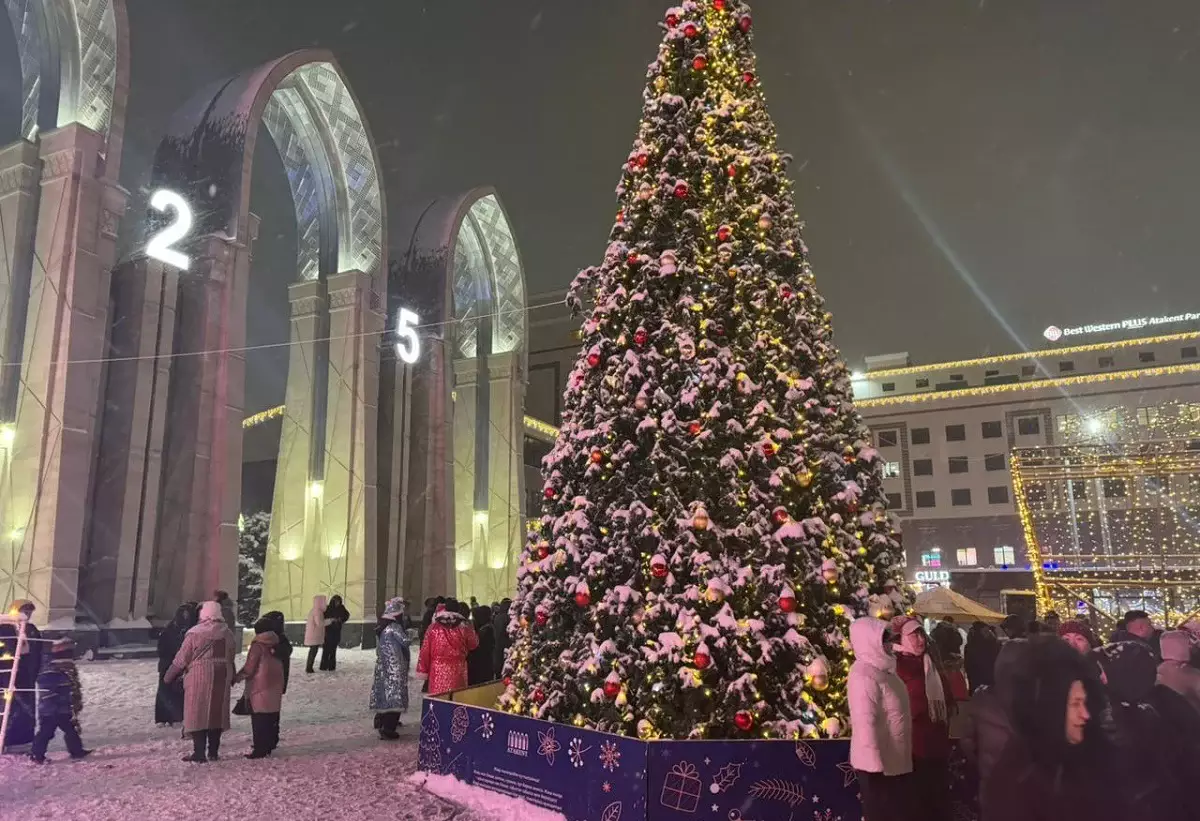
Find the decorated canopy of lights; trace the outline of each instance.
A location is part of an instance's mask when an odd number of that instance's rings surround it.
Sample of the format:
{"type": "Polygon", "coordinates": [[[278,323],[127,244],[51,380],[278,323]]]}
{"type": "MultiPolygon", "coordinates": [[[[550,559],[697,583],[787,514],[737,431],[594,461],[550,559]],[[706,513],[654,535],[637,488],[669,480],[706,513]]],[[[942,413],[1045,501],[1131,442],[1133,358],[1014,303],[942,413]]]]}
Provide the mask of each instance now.
{"type": "Polygon", "coordinates": [[[1200,440],[1190,439],[1075,445],[1015,450],[1011,462],[1014,492],[1034,574],[1039,611],[1091,616],[1103,622],[1133,608],[1148,610],[1170,625],[1183,621],[1200,606],[1200,440]]]}

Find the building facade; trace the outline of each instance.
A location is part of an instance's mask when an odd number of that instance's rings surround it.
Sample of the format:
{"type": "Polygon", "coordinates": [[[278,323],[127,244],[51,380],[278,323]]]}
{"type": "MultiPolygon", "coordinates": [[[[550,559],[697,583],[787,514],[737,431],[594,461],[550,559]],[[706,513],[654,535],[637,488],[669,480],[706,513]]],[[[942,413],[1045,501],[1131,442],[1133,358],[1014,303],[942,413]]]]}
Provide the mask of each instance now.
{"type": "Polygon", "coordinates": [[[912,365],[905,354],[867,358],[867,369],[853,374],[856,403],[867,422],[884,461],[885,486],[890,508],[901,521],[911,582],[945,583],[995,608],[1014,608],[1014,597],[1030,595],[1033,583],[1026,542],[1016,503],[1010,467],[1014,450],[1089,443],[1104,444],[1177,438],[1200,428],[1200,331],[1132,338],[921,366],[912,365]]]}

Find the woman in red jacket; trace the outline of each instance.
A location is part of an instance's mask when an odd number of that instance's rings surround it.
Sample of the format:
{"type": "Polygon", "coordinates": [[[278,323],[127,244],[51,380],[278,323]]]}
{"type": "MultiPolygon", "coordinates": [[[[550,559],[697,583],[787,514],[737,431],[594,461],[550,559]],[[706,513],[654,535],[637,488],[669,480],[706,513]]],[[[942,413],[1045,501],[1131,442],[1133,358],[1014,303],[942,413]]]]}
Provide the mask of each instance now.
{"type": "Polygon", "coordinates": [[[428,693],[435,694],[466,688],[468,684],[467,655],[478,647],[479,641],[477,634],[462,614],[450,609],[443,604],[438,606],[429,629],[422,640],[416,673],[428,675],[428,693]]]}
{"type": "Polygon", "coordinates": [[[914,804],[921,818],[930,821],[950,821],[950,806],[948,788],[948,760],[951,749],[949,735],[949,713],[953,703],[948,685],[934,660],[927,651],[927,636],[919,621],[912,617],[902,616],[892,620],[891,628],[899,643],[895,645],[896,671],[908,691],[912,723],[912,735],[914,804]]]}

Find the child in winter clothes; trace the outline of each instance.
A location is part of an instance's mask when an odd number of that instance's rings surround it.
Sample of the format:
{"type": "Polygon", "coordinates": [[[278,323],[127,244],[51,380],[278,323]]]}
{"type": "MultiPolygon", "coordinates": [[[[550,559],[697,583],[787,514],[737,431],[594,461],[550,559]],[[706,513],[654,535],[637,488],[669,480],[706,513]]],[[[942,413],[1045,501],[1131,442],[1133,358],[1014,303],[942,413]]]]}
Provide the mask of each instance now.
{"type": "Polygon", "coordinates": [[[69,637],[53,642],[50,659],[36,678],[40,696],[38,714],[39,721],[30,756],[31,760],[38,764],[44,764],[46,750],[57,730],[61,730],[71,759],[83,759],[92,751],[84,749],[79,735],[78,716],[83,707],[82,694],[77,668],[73,660],[74,643],[69,637]]]}
{"type": "Polygon", "coordinates": [[[246,681],[245,695],[250,706],[253,738],[251,752],[244,756],[250,759],[268,757],[278,744],[280,712],[284,686],[284,673],[282,661],[274,655],[279,645],[279,639],[268,621],[261,619],[255,624],[256,635],[247,654],[245,666],[235,675],[235,682],[246,681]]]}
{"type": "Polygon", "coordinates": [[[479,641],[478,636],[461,613],[439,605],[421,646],[416,673],[428,676],[428,693],[435,694],[468,687],[467,657],[470,652],[478,647],[479,641]]]}
{"type": "Polygon", "coordinates": [[[885,821],[908,818],[910,775],[912,771],[912,727],[907,689],[895,672],[896,662],[892,652],[892,640],[887,622],[872,618],[860,618],[850,625],[850,638],[855,657],[848,679],[848,698],[851,722],[850,763],[857,773],[862,799],[863,813],[866,821],[885,821]]]}

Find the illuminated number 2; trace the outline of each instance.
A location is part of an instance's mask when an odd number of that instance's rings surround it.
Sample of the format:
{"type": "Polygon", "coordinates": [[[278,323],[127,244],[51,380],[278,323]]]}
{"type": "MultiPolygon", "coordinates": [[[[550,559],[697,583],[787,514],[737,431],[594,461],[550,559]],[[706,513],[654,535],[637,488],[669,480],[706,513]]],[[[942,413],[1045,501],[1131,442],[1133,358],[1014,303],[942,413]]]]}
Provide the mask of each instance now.
{"type": "Polygon", "coordinates": [[[182,196],[169,190],[157,190],[150,200],[150,206],[159,212],[174,211],[175,219],[150,238],[145,250],[148,256],[185,271],[189,269],[190,257],[171,247],[177,242],[186,237],[192,226],[193,220],[192,210],[182,196]]]}
{"type": "Polygon", "coordinates": [[[400,360],[408,364],[413,364],[418,360],[420,353],[420,342],[414,327],[420,321],[418,316],[415,312],[401,307],[398,313],[396,332],[398,339],[396,346],[397,355],[400,360]]]}

